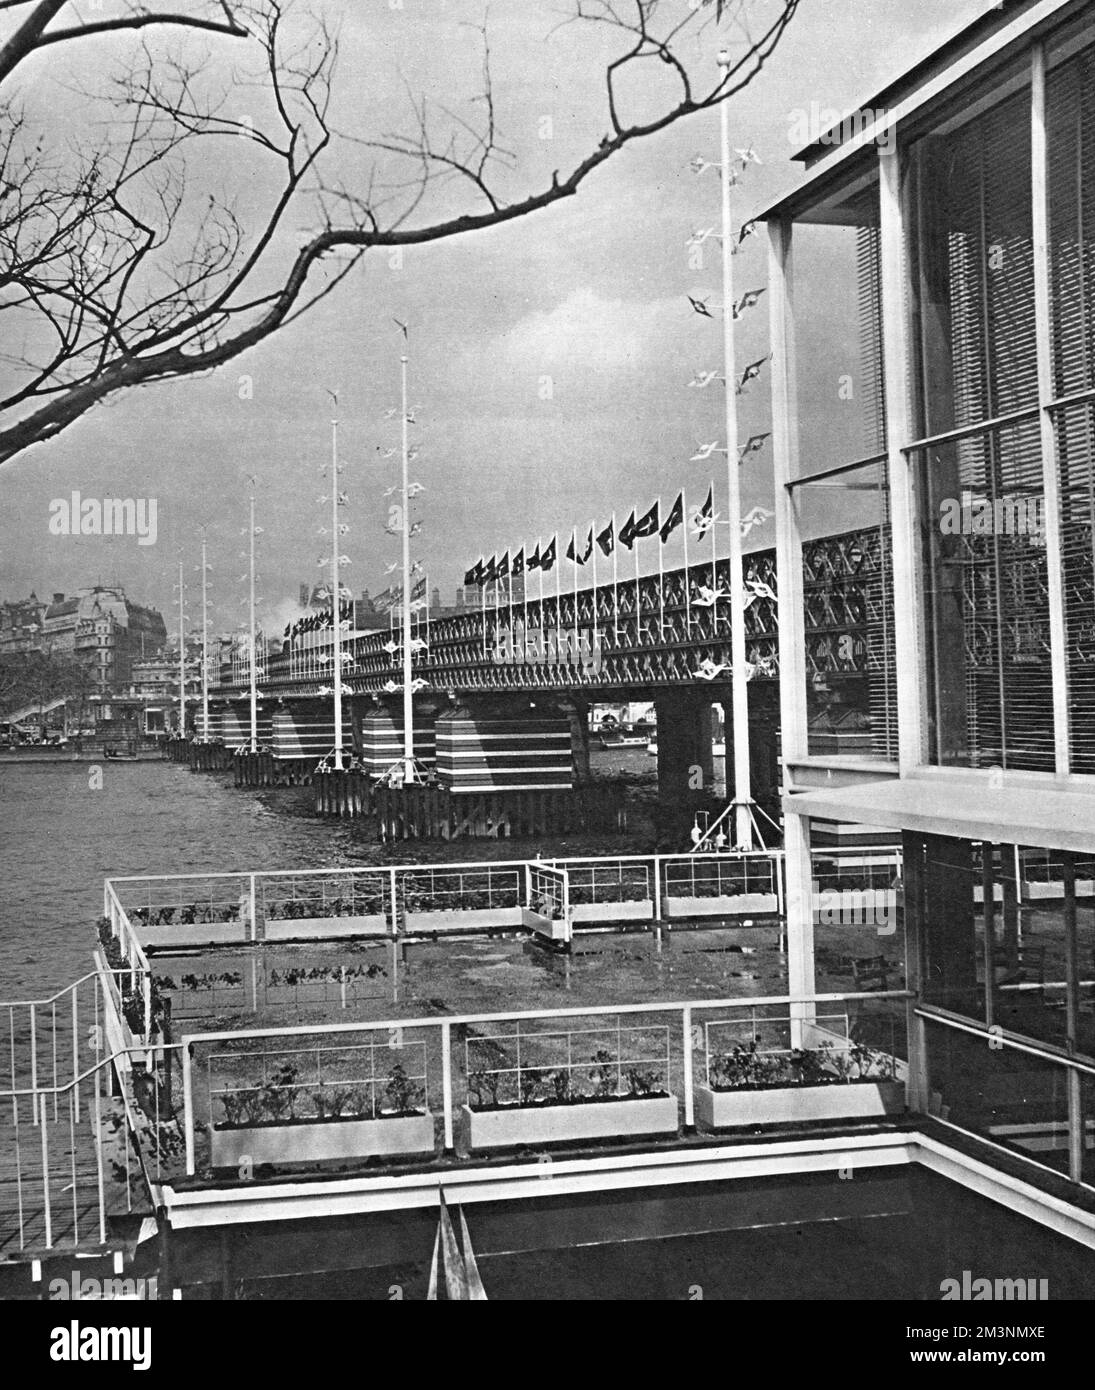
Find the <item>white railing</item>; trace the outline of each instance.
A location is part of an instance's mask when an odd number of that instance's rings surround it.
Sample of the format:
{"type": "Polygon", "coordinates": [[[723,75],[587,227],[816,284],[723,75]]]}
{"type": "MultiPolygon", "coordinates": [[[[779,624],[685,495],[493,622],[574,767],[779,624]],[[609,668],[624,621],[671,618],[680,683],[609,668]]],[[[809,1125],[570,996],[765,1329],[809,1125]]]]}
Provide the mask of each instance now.
{"type": "MultiPolygon", "coordinates": [[[[195,1070],[213,1053],[226,1058],[244,1076],[249,1048],[257,1058],[297,1050],[305,1056],[346,1036],[377,1035],[387,1040],[376,1047],[420,1045],[425,1062],[422,1085],[440,1099],[445,1151],[454,1149],[458,1109],[469,1100],[469,1066],[473,1093],[478,1073],[519,1074],[563,1069],[569,1074],[605,1067],[613,1069],[620,1058],[654,1087],[654,1081],[642,1072],[664,1065],[663,1080],[655,1088],[677,1098],[685,1127],[694,1125],[693,1095],[696,1051],[705,1056],[706,1036],[701,1022],[710,1014],[739,1014],[748,1021],[758,1009],[775,1007],[791,1014],[793,1027],[800,1035],[818,1019],[818,1007],[852,1001],[864,1017],[898,1005],[892,1024],[896,1029],[913,994],[903,990],[859,994],[845,993],[791,997],[785,995],[736,999],[676,1001],[532,1011],[508,1011],[425,1018],[401,1018],[285,1027],[194,1032],[182,1038],[182,1052],[187,1173],[197,1172],[197,1143],[213,1111],[216,1092],[249,1088],[244,1078],[199,1092],[194,1085],[195,1070]],[[602,1050],[615,1055],[596,1061],[597,1046],[579,1058],[574,1057],[575,1038],[618,1040],[602,1050]],[[623,1038],[647,1039],[635,1046],[623,1046],[623,1038]],[[528,1047],[549,1048],[530,1058],[528,1047]],[[570,1028],[568,1020],[582,1020],[582,1027],[570,1028]],[[466,1045],[454,1050],[454,1039],[466,1045]],[[664,1057],[660,1044],[668,1039],[664,1057]]],[[[626,1092],[628,1079],[625,1069],[621,1078],[626,1092]]]]}

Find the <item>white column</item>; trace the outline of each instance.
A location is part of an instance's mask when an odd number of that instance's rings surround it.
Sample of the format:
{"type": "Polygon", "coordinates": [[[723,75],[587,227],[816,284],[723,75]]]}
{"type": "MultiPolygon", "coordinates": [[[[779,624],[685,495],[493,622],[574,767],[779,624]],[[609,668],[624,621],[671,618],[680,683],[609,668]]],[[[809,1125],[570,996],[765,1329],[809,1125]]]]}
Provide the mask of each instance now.
{"type": "Polygon", "coordinates": [[[331,450],[332,557],[332,642],[334,725],[334,745],[332,766],[335,771],[342,770],[342,751],[343,739],[342,716],[342,668],[340,574],[339,549],[340,545],[339,502],[338,419],[332,419],[331,424],[332,431],[331,450]]]}
{"type": "Polygon", "coordinates": [[[1068,693],[1060,521],[1060,496],[1056,436],[1052,412],[1046,407],[1054,395],[1049,248],[1048,152],[1046,120],[1046,69],[1044,44],[1035,44],[1032,49],[1031,115],[1032,119],[1032,223],[1035,323],[1044,503],[1044,527],[1049,613],[1050,650],[1056,774],[1065,775],[1070,771],[1068,693]]]}
{"type": "Polygon", "coordinates": [[[404,784],[416,781],[413,740],[413,676],[411,642],[411,595],[409,489],[408,474],[407,355],[401,356],[402,446],[402,495],[403,517],[402,544],[403,604],[403,703],[404,725],[404,784]]]}
{"type": "Polygon", "coordinates": [[[909,319],[906,306],[908,285],[905,206],[900,145],[893,141],[879,149],[881,282],[886,442],[890,503],[894,630],[900,775],[906,776],[926,761],[927,691],[917,520],[918,513],[915,468],[902,449],[911,440],[909,319]]]}
{"type": "MultiPolygon", "coordinates": [[[[774,500],[778,586],[779,684],[784,805],[785,904],[790,996],[802,998],[815,992],[812,872],[808,818],[796,814],[786,802],[792,787],[790,767],[808,754],[806,653],[801,539],[794,497],[788,486],[798,475],[799,455],[793,304],[792,227],[789,218],[769,222],[769,300],[771,349],[772,437],[774,468],[774,500]]],[[[803,1021],[812,1016],[812,1008],[793,1008],[792,1013],[792,1046],[803,1046],[803,1021]]]]}

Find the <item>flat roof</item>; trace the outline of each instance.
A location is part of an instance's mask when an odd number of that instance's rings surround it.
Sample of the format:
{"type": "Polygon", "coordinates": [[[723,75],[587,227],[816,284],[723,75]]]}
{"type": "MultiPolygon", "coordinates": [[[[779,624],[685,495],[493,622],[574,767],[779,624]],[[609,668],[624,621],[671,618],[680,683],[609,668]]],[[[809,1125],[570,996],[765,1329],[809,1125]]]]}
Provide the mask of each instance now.
{"type": "Polygon", "coordinates": [[[984,10],[874,94],[845,113],[841,121],[791,157],[808,163],[806,175],[784,194],[752,215],[755,221],[782,215],[795,216],[826,192],[828,186],[852,173],[857,156],[864,161],[875,148],[876,138],[884,136],[913,112],[952,96],[959,84],[1014,46],[1028,39],[1033,29],[1063,17],[1061,12],[1084,10],[1090,0],[985,0],[984,10]],[[865,122],[859,119],[864,112],[871,118],[865,122]]]}
{"type": "Polygon", "coordinates": [[[783,808],[796,814],[841,822],[860,822],[883,827],[1002,844],[1015,844],[1087,854],[1095,853],[1095,779],[1039,774],[957,770],[926,768],[909,777],[847,786],[819,787],[783,795],[783,808]]]}

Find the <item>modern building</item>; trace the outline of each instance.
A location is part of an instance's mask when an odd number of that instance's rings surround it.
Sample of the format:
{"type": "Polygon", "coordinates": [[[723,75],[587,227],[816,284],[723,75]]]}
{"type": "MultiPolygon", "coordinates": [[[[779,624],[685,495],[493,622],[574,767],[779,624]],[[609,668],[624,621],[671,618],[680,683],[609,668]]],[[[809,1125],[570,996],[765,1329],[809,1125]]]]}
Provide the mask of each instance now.
{"type": "Polygon", "coordinates": [[[1095,1187],[1095,346],[1095,7],[1077,0],[1018,0],[986,7],[978,19],[800,153],[804,171],[793,191],[763,211],[769,242],[785,832],[791,997],[824,992],[840,960],[859,955],[859,978],[908,982],[909,1106],[1030,1172],[1095,1187]],[[838,516],[875,528],[887,560],[880,599],[888,620],[871,659],[870,718],[853,750],[828,736],[814,716],[818,689],[805,636],[802,545],[838,516]],[[903,845],[904,948],[895,927],[817,926],[811,900],[820,832],[853,822],[890,829],[903,845]],[[849,410],[843,432],[815,422],[809,404],[844,388],[849,410]]]}

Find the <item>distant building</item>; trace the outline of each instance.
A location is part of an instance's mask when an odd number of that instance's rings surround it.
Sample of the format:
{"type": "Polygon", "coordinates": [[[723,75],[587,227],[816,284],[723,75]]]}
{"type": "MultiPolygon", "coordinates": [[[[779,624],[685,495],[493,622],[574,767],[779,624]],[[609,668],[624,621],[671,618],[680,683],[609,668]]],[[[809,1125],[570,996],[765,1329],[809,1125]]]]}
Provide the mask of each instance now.
{"type": "Polygon", "coordinates": [[[44,615],[47,608],[32,591],[28,598],[0,603],[0,656],[35,650],[40,642],[44,615]]]}
{"type": "Polygon", "coordinates": [[[42,618],[40,639],[34,648],[50,654],[74,656],[87,667],[96,686],[105,691],[119,691],[131,683],[133,662],[160,652],[166,640],[166,628],[161,614],[156,610],[132,603],[120,588],[96,586],[79,590],[72,596],[55,593],[42,618]]]}

